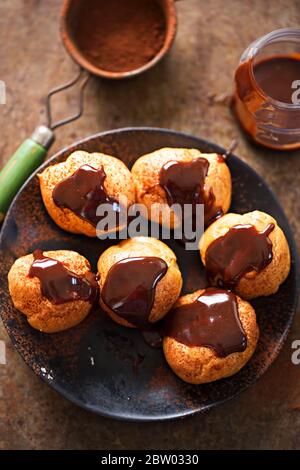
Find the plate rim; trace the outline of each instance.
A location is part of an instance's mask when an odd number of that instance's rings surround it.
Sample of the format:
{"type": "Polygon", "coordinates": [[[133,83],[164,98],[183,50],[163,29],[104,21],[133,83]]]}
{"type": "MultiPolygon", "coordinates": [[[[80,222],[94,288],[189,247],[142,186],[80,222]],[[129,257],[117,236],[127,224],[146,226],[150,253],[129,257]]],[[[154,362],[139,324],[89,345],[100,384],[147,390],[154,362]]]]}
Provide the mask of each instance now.
{"type": "MultiPolygon", "coordinates": [[[[14,348],[25,363],[41,380],[57,393],[75,405],[88,411],[107,418],[112,418],[120,421],[135,422],[159,422],[172,421],[203,413],[235,398],[256,383],[277,358],[285,343],[291,327],[297,308],[300,290],[300,265],[296,242],[289,220],[276,194],[270,186],[260,174],[247,163],[233,152],[232,156],[257,179],[262,181],[276,202],[278,208],[286,220],[286,225],[285,229],[288,233],[290,244],[290,250],[295,256],[294,264],[295,274],[295,295],[293,300],[292,311],[285,328],[270,356],[269,362],[260,368],[259,372],[255,378],[250,384],[246,384],[234,394],[229,397],[219,400],[207,405],[200,409],[194,409],[166,415],[144,416],[137,415],[133,413],[129,415],[99,410],[96,406],[85,403],[73,395],[66,391],[63,387],[48,380],[37,372],[23,356],[15,344],[14,338],[3,319],[0,310],[0,317],[14,348]]],[[[62,148],[40,165],[29,177],[18,191],[13,200],[8,210],[0,232],[0,252],[2,251],[2,247],[5,229],[9,219],[13,211],[16,201],[31,180],[42,170],[50,165],[63,153],[73,151],[72,149],[90,141],[95,140],[110,135],[135,132],[147,132],[145,133],[157,132],[161,134],[170,134],[182,137],[194,139],[217,150],[221,154],[225,152],[225,149],[219,145],[211,141],[189,133],[166,128],[142,126],[138,127],[123,127],[96,133],[77,140],[62,148]]]]}

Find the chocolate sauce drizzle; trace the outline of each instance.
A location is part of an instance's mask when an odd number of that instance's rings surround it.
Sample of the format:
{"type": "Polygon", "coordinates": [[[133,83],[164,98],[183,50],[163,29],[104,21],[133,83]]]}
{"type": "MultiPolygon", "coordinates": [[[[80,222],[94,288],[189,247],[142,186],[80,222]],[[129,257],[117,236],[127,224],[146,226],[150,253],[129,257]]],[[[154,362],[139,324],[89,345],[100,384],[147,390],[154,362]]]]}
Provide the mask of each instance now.
{"type": "Polygon", "coordinates": [[[149,329],[149,315],[153,306],[156,287],[158,283],[166,273],[168,268],[166,263],[163,259],[156,257],[137,257],[135,258],[127,258],[118,262],[111,267],[107,275],[101,294],[103,302],[116,314],[142,330],[149,329]]]}
{"type": "Polygon", "coordinates": [[[293,86],[294,82],[300,79],[300,54],[288,54],[286,55],[276,55],[267,57],[255,63],[253,70],[254,76],[256,81],[260,87],[266,94],[274,99],[285,103],[292,104],[293,86]]]}
{"type": "Polygon", "coordinates": [[[36,277],[40,280],[42,295],[45,297],[53,304],[60,304],[77,300],[88,301],[93,304],[96,299],[98,291],[98,287],[94,276],[91,272],[86,274],[84,277],[78,275],[67,269],[63,263],[57,260],[45,256],[41,250],[37,250],[33,252],[34,260],[30,268],[28,275],[30,277],[36,277]]]}
{"type": "Polygon", "coordinates": [[[179,342],[190,347],[207,347],[213,349],[218,357],[225,357],[235,352],[243,352],[247,347],[247,339],[239,318],[237,302],[235,294],[229,291],[215,288],[208,288],[192,303],[180,306],[169,313],[166,320],[165,329],[166,335],[175,339],[179,342]]]}
{"type": "Polygon", "coordinates": [[[271,262],[273,257],[272,248],[272,243],[268,237],[274,228],[274,224],[270,223],[263,232],[258,232],[254,226],[250,225],[238,225],[231,228],[225,235],[218,238],[211,243],[208,247],[205,256],[205,265],[207,277],[209,281],[212,285],[234,289],[234,288],[244,274],[253,271],[260,272],[271,262]]]}
{"type": "Polygon", "coordinates": [[[71,176],[62,181],[56,185],[53,191],[53,199],[56,205],[61,208],[67,208],[73,212],[82,219],[90,223],[96,227],[98,222],[102,220],[104,215],[100,216],[96,215],[97,207],[103,204],[110,204],[117,215],[120,211],[121,207],[118,201],[107,194],[104,186],[104,182],[106,178],[106,174],[103,167],[96,169],[87,164],[82,166],[71,176]]]}
{"type": "MultiPolygon", "coordinates": [[[[192,204],[193,229],[195,230],[195,224],[196,208],[197,204],[204,204],[204,211],[205,225],[209,225],[214,220],[222,215],[221,209],[215,207],[215,196],[211,187],[208,192],[205,188],[205,179],[207,175],[209,167],[209,162],[204,158],[200,157],[188,162],[170,161],[161,167],[159,178],[159,183],[164,189],[166,193],[168,205],[179,204],[183,213],[184,204],[192,204]]],[[[184,214],[183,221],[184,223],[184,214]]]]}

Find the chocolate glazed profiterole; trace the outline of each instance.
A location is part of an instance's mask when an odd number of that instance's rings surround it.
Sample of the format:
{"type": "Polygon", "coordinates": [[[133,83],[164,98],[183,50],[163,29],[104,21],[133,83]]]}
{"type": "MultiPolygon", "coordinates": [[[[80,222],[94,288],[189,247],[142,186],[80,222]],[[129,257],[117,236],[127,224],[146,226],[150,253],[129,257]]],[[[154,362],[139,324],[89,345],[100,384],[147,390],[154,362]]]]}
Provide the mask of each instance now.
{"type": "Polygon", "coordinates": [[[244,301],[231,292],[216,288],[209,288],[181,297],[167,316],[165,324],[165,336],[163,342],[164,354],[169,365],[178,376],[187,382],[197,384],[209,382],[233,375],[243,367],[253,354],[258,340],[259,332],[256,322],[255,312],[248,302],[244,301]]]}
{"type": "Polygon", "coordinates": [[[182,278],[177,263],[176,257],[172,250],[162,242],[156,239],[148,237],[136,237],[122,242],[107,249],[99,258],[98,266],[100,293],[100,305],[116,322],[126,326],[139,328],[143,330],[149,330],[154,323],[163,318],[179,297],[182,285],[182,278]]]}
{"type": "Polygon", "coordinates": [[[42,332],[51,333],[65,330],[76,325],[84,319],[90,311],[98,293],[98,286],[89,263],[84,257],[73,251],[63,250],[44,252],[38,250],[33,253],[17,259],[11,268],[8,276],[9,290],[15,307],[25,315],[30,325],[42,332]]]}
{"type": "Polygon", "coordinates": [[[53,193],[53,199],[56,205],[61,208],[65,208],[69,209],[81,218],[89,222],[96,227],[99,221],[103,219],[104,215],[101,216],[96,214],[99,205],[104,204],[109,204],[117,215],[121,208],[118,202],[115,198],[109,196],[104,186],[106,175],[103,166],[97,169],[89,165],[83,165],[71,176],[62,181],[55,186],[53,193]]]}
{"type": "Polygon", "coordinates": [[[82,234],[92,237],[109,233],[115,233],[124,228],[126,217],[120,219],[119,210],[126,211],[135,201],[135,189],[130,172],[122,161],[114,157],[99,153],[90,153],[82,151],[75,151],[63,162],[47,167],[42,173],[38,174],[43,201],[49,214],[58,226],[71,233],[82,234]],[[97,208],[104,204],[102,214],[106,214],[105,210],[108,204],[111,209],[109,212],[111,225],[96,228],[98,222],[102,220],[101,213],[96,214],[97,208]]]}
{"type": "Polygon", "coordinates": [[[215,200],[215,196],[211,187],[208,192],[205,188],[205,179],[208,173],[209,163],[205,158],[200,158],[187,162],[170,161],[161,167],[159,178],[159,182],[166,192],[168,205],[171,206],[174,204],[179,204],[183,210],[185,204],[192,204],[192,215],[193,229],[196,225],[195,220],[197,204],[204,204],[204,215],[205,225],[207,226],[214,220],[223,215],[222,208],[214,206],[215,200]]]}
{"type": "Polygon", "coordinates": [[[108,272],[106,280],[102,290],[102,300],[112,311],[122,318],[136,327],[142,329],[149,329],[149,316],[154,303],[155,289],[157,284],[166,274],[168,267],[166,263],[163,259],[156,257],[140,257],[138,258],[126,258],[113,265],[108,272]]]}
{"type": "Polygon", "coordinates": [[[253,225],[237,225],[233,227],[223,236],[218,238],[209,245],[205,257],[205,262],[207,277],[211,284],[234,289],[234,288],[243,275],[253,270],[260,273],[272,260],[273,256],[272,247],[272,243],[269,238],[270,233],[274,230],[275,224],[268,224],[266,228],[261,232],[257,231],[253,225]]]}
{"type": "Polygon", "coordinates": [[[196,215],[196,204],[204,204],[205,224],[209,225],[213,220],[228,211],[231,200],[231,176],[224,158],[217,154],[202,154],[198,149],[170,148],[164,148],[139,158],[135,163],[131,171],[135,185],[137,202],[145,205],[150,219],[163,225],[168,225],[172,228],[179,228],[185,222],[184,217],[173,209],[172,205],[177,204],[181,207],[185,204],[192,204],[192,215],[196,215]],[[154,212],[152,207],[159,207],[159,211],[154,212]]]}
{"type": "Polygon", "coordinates": [[[288,275],[290,268],[290,254],[288,244],[284,234],[273,217],[260,211],[255,211],[243,215],[235,214],[227,214],[210,226],[205,232],[199,243],[201,257],[206,270],[207,278],[211,284],[232,289],[242,297],[248,299],[261,296],[265,296],[275,293],[288,275]]]}
{"type": "Polygon", "coordinates": [[[53,304],[61,304],[75,300],[79,300],[88,301],[92,303],[96,300],[98,286],[94,275],[88,272],[85,277],[79,276],[70,270],[61,262],[52,258],[45,256],[41,250],[36,250],[33,254],[34,260],[30,268],[28,275],[31,278],[36,277],[40,280],[42,294],[53,304]]]}
{"type": "Polygon", "coordinates": [[[234,352],[241,352],[245,350],[247,346],[247,339],[240,322],[238,315],[238,311],[236,297],[232,292],[214,288],[208,288],[199,295],[194,302],[180,306],[171,311],[169,316],[166,320],[165,330],[165,334],[188,346],[202,346],[212,348],[219,357],[225,357],[234,352]]]}

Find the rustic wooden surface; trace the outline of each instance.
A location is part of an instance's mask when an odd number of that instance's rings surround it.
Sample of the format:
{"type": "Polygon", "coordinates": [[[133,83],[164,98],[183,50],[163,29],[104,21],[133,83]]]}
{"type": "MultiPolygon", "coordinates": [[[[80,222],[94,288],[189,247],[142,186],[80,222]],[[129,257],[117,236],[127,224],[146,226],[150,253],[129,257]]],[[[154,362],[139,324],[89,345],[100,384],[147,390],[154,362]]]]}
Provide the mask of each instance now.
{"type": "MultiPolygon", "coordinates": [[[[231,93],[233,72],[243,51],[252,40],[276,28],[300,25],[300,6],[298,0],[207,0],[184,0],[178,3],[179,30],[175,45],[169,57],[152,71],[138,78],[120,83],[96,80],[91,81],[86,94],[84,118],[57,131],[57,139],[51,153],[79,138],[104,130],[127,126],[149,126],[166,127],[199,135],[226,147],[236,136],[239,140],[238,155],[259,172],[276,192],[291,222],[299,248],[300,242],[300,152],[285,154],[259,149],[249,144],[241,133],[227,105],[223,103],[212,103],[211,94],[231,93]]],[[[0,339],[5,341],[7,348],[7,366],[0,365],[0,449],[63,449],[186,448],[228,449],[269,448],[276,449],[300,447],[300,367],[291,364],[291,344],[294,339],[300,339],[299,311],[282,354],[258,383],[238,398],[210,412],[183,421],[160,424],[138,424],[113,421],[90,414],[67,402],[46,386],[31,372],[12,348],[3,327],[0,325],[0,339]],[[299,410],[293,408],[298,404],[299,410]]],[[[75,68],[61,44],[58,29],[60,0],[0,0],[0,80],[5,80],[7,87],[7,104],[0,107],[0,166],[6,161],[17,146],[45,117],[44,98],[48,90],[72,77],[75,68]]],[[[59,116],[77,106],[74,93],[56,101],[56,109],[59,116]]]]}

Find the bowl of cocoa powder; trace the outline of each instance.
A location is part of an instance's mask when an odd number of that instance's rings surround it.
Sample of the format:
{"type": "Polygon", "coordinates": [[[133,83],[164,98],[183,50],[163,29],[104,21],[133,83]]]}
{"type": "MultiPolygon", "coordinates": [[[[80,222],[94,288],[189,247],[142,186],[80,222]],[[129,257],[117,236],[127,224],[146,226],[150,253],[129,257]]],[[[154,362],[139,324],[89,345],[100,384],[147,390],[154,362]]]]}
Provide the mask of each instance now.
{"type": "Polygon", "coordinates": [[[64,44],[67,50],[76,62],[91,73],[101,77],[116,79],[128,78],[144,72],[159,62],[169,50],[174,40],[177,26],[176,11],[173,0],[64,0],[61,16],[61,32],[64,44]]]}

